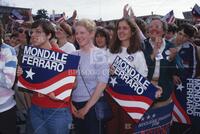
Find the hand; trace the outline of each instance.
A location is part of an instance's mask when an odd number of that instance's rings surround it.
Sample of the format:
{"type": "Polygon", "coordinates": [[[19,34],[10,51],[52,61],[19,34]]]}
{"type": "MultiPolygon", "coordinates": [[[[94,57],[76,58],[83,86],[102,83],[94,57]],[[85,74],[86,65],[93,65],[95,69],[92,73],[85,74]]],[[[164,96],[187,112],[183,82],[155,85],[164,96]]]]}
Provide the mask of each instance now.
{"type": "Polygon", "coordinates": [[[109,71],[110,75],[114,75],[115,69],[111,64],[110,69],[109,71]]]}
{"type": "Polygon", "coordinates": [[[158,48],[159,50],[161,48],[162,42],[163,42],[162,37],[156,36],[155,38],[155,42],[154,47],[158,48]]]}
{"type": "Polygon", "coordinates": [[[123,17],[128,17],[129,15],[129,10],[127,9],[129,5],[127,4],[126,4],[123,9],[123,17]]]}
{"type": "Polygon", "coordinates": [[[178,76],[174,75],[173,78],[173,83],[176,85],[178,85],[182,83],[180,78],[178,76]]]}
{"type": "Polygon", "coordinates": [[[60,100],[58,99],[57,99],[54,92],[52,92],[48,94],[49,97],[54,100],[60,100]]]}
{"type": "Polygon", "coordinates": [[[76,19],[77,15],[77,11],[75,9],[73,12],[72,19],[76,19]]]}
{"type": "Polygon", "coordinates": [[[163,92],[163,91],[162,87],[161,87],[157,85],[156,86],[157,90],[155,96],[156,99],[161,97],[161,96],[163,92]]]}
{"type": "Polygon", "coordinates": [[[135,22],[135,15],[133,11],[132,7],[130,7],[128,13],[129,11],[129,15],[132,21],[135,22]]]}
{"type": "Polygon", "coordinates": [[[80,117],[78,115],[78,111],[74,105],[71,103],[73,102],[70,103],[71,107],[71,111],[73,115],[77,118],[80,117]]]}
{"type": "Polygon", "coordinates": [[[83,119],[84,119],[86,114],[88,113],[89,109],[86,105],[84,107],[79,110],[78,111],[78,118],[83,119]]]}
{"type": "Polygon", "coordinates": [[[154,46],[153,51],[151,55],[151,59],[154,60],[157,55],[159,52],[159,51],[158,47],[154,46]]]}
{"type": "Polygon", "coordinates": [[[19,66],[17,66],[17,75],[18,77],[22,75],[23,73],[23,71],[21,67],[19,66]]]}

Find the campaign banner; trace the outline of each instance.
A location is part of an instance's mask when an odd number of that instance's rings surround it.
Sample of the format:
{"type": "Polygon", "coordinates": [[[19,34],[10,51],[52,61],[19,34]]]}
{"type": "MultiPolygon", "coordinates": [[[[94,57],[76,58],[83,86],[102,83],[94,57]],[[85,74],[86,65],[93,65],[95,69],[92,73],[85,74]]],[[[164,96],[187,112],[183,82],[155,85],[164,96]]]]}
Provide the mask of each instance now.
{"type": "Polygon", "coordinates": [[[78,56],[68,54],[40,48],[37,48],[29,46],[25,46],[23,54],[21,68],[22,66],[23,73],[22,75],[18,77],[18,86],[46,95],[47,95],[53,92],[54,93],[56,98],[62,100],[68,101],[71,94],[72,89],[74,86],[74,84],[76,76],[76,71],[78,67],[80,57],[78,56]]]}
{"type": "Polygon", "coordinates": [[[174,91],[173,98],[174,104],[175,104],[173,112],[173,120],[176,122],[187,124],[200,123],[200,79],[195,79],[189,78],[185,81],[181,81],[183,82],[175,88],[177,89],[174,91]]]}
{"type": "Polygon", "coordinates": [[[136,125],[134,129],[134,134],[163,134],[169,131],[171,120],[172,122],[172,113],[174,104],[172,103],[171,103],[167,105],[162,107],[156,108],[150,108],[144,115],[140,121],[139,124],[136,125]]]}
{"type": "Polygon", "coordinates": [[[143,115],[149,108],[153,102],[155,98],[155,96],[156,88],[149,81],[136,71],[134,67],[130,66],[127,62],[118,56],[117,56],[114,61],[112,65],[112,74],[111,74],[109,79],[107,91],[111,96],[127,113],[133,120],[133,121],[137,123],[141,119],[143,115]]]}

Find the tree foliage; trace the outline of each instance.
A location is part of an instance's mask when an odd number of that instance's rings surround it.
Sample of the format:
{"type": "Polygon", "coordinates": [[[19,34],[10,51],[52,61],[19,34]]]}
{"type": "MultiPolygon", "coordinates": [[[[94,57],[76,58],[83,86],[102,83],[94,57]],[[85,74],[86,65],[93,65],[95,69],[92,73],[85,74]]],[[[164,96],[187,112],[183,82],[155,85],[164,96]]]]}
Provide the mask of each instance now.
{"type": "Polygon", "coordinates": [[[43,9],[39,9],[37,12],[37,14],[34,18],[35,20],[42,19],[49,19],[47,10],[43,9]]]}

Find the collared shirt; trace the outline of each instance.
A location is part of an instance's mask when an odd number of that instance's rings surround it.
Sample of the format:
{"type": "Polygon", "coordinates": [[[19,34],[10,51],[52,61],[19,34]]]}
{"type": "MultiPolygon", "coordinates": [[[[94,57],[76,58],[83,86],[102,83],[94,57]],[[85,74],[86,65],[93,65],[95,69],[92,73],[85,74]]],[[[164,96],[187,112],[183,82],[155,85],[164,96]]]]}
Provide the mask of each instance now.
{"type": "MultiPolygon", "coordinates": [[[[157,80],[159,78],[160,74],[160,60],[163,58],[161,57],[166,45],[165,40],[166,39],[162,39],[162,43],[160,48],[159,51],[158,55],[156,55],[160,57],[158,58],[156,58],[155,68],[153,76],[152,80],[153,79],[157,80]]],[[[153,49],[154,47],[154,45],[151,39],[149,41],[152,47],[153,49]]]]}

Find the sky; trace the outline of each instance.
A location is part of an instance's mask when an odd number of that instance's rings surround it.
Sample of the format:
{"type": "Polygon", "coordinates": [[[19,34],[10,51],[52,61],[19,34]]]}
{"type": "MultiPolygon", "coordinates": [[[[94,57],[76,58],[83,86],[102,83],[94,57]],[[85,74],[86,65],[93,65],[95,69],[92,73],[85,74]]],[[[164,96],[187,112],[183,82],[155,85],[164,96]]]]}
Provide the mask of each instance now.
{"type": "Polygon", "coordinates": [[[118,19],[122,17],[123,11],[123,7],[125,4],[129,4],[133,9],[134,12],[136,16],[140,16],[149,15],[153,12],[153,14],[162,15],[166,15],[169,11],[174,10],[175,17],[178,18],[184,18],[182,14],[183,11],[191,11],[195,4],[196,4],[200,5],[200,0],[1,0],[1,4],[6,4],[12,6],[27,8],[31,8],[32,9],[32,13],[36,13],[38,9],[46,9],[50,15],[54,9],[57,14],[65,12],[67,16],[71,16],[74,10],[77,10],[77,14],[78,14],[77,18],[79,19],[84,18],[95,19],[97,20],[101,18],[103,20],[107,20],[118,19]]]}

